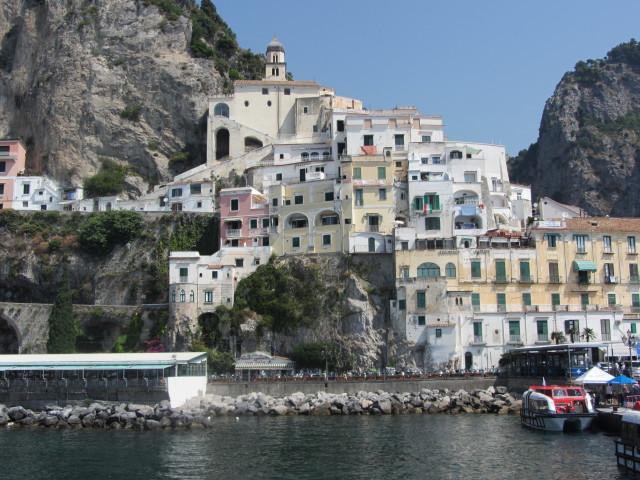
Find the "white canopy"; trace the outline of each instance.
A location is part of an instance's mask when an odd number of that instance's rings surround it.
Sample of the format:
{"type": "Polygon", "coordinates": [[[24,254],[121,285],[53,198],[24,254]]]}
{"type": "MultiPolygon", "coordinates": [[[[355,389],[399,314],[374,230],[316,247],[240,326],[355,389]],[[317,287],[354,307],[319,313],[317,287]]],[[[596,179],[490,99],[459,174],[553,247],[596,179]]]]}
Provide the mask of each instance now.
{"type": "Polygon", "coordinates": [[[609,382],[614,377],[601,369],[597,367],[593,367],[586,372],[573,380],[573,383],[578,384],[605,384],[609,382]]]}

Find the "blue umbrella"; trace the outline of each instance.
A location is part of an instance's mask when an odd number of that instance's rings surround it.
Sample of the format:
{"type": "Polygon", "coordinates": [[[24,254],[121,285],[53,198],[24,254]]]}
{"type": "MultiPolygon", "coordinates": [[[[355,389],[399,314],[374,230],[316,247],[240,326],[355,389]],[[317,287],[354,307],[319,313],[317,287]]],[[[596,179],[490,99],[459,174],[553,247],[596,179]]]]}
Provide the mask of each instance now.
{"type": "Polygon", "coordinates": [[[634,384],[638,383],[637,381],[624,375],[619,375],[608,382],[609,384],[618,385],[623,385],[634,384]]]}

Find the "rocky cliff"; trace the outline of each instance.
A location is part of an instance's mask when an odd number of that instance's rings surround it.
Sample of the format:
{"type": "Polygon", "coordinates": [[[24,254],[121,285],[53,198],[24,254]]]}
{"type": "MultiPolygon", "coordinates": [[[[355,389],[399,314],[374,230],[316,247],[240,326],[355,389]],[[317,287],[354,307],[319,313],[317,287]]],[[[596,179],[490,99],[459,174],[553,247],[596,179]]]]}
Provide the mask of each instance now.
{"type": "Polygon", "coordinates": [[[254,78],[261,73],[262,58],[239,48],[234,35],[218,15],[210,0],[203,0],[200,7],[190,0],[0,0],[0,137],[21,138],[28,150],[27,168],[30,172],[50,174],[59,180],[80,184],[82,179],[96,172],[105,158],[121,163],[139,175],[129,177],[129,191],[134,194],[145,188],[144,182],[154,183],[171,176],[170,166],[182,169],[204,161],[207,101],[209,96],[230,89],[230,80],[236,78],[254,78]]]}
{"type": "Polygon", "coordinates": [[[640,94],[640,44],[634,40],[613,48],[604,59],[577,62],[574,71],[565,74],[545,106],[537,141],[509,162],[511,181],[531,184],[537,197],[546,195],[565,203],[578,205],[594,215],[640,216],[640,94]]]}

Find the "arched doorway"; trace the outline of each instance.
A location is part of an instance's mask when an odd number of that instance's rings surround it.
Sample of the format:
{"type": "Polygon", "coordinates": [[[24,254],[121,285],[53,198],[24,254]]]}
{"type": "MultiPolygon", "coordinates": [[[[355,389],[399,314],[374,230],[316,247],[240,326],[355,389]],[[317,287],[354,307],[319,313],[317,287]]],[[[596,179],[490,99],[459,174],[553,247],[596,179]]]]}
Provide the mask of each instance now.
{"type": "Polygon", "coordinates": [[[465,370],[471,370],[473,366],[473,356],[471,352],[466,352],[465,355],[465,370]]]}
{"type": "Polygon", "coordinates": [[[216,133],[216,160],[219,160],[229,156],[229,152],[230,136],[229,131],[225,128],[220,128],[216,133]]]}
{"type": "Polygon", "coordinates": [[[4,318],[0,316],[0,354],[19,354],[19,341],[18,334],[16,330],[12,324],[4,318]]]}

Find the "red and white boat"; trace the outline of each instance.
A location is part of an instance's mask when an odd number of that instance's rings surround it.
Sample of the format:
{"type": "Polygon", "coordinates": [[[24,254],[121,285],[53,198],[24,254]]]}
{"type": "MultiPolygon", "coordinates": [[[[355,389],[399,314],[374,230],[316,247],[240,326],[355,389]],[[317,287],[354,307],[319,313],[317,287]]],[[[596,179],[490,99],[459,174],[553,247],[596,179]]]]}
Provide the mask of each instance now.
{"type": "Polygon", "coordinates": [[[528,427],[543,430],[560,432],[565,431],[582,431],[589,428],[597,414],[592,404],[591,398],[582,387],[576,386],[542,385],[544,386],[532,386],[523,394],[521,414],[521,423],[528,427]]]}

